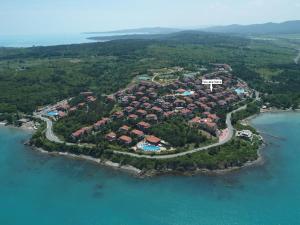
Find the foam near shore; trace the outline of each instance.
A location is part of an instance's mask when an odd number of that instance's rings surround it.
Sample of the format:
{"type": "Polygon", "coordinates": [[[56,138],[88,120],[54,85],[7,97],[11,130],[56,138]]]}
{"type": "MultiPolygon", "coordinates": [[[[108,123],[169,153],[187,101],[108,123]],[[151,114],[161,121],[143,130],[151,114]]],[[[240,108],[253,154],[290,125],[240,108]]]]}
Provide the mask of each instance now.
{"type": "Polygon", "coordinates": [[[118,163],[113,162],[108,160],[103,160],[89,156],[83,155],[78,155],[66,152],[60,152],[56,151],[50,152],[45,150],[41,148],[33,147],[36,150],[42,153],[43,153],[56,156],[64,156],[69,157],[74,159],[87,160],[101,165],[108,166],[114,168],[123,170],[134,174],[135,175],[139,176],[142,172],[141,170],[137,168],[130,165],[121,165],[118,163]]]}

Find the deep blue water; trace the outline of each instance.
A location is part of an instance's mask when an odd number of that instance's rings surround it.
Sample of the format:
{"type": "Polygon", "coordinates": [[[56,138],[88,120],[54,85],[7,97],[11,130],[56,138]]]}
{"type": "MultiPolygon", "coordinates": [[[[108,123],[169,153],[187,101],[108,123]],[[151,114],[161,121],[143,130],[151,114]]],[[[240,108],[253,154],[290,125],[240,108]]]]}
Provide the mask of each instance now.
{"type": "Polygon", "coordinates": [[[258,129],[266,133],[265,137],[268,144],[263,153],[266,161],[264,165],[246,169],[223,176],[211,176],[199,175],[192,177],[183,177],[167,176],[145,179],[137,179],[125,173],[105,168],[88,162],[59,157],[48,156],[34,151],[21,144],[31,135],[16,129],[0,128],[0,225],[55,225],[154,225],[193,225],[197,224],[214,225],[276,225],[289,225],[300,224],[300,114],[292,113],[282,113],[280,114],[265,114],[256,118],[253,122],[258,129]]]}

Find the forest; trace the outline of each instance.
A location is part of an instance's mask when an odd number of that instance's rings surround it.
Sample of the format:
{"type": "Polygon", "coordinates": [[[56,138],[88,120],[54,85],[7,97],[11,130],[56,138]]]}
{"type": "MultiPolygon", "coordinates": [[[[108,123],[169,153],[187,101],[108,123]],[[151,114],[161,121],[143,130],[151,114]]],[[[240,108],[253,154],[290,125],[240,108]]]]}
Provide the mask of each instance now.
{"type": "Polygon", "coordinates": [[[247,81],[250,86],[263,93],[262,98],[273,106],[284,108],[298,107],[300,96],[300,66],[292,63],[296,53],[290,46],[281,46],[276,43],[233,36],[199,32],[181,32],[152,38],[121,40],[85,44],[44,47],[20,48],[0,48],[0,109],[1,119],[6,118],[13,120],[12,114],[23,113],[30,114],[38,107],[72,96],[76,96],[81,91],[91,90],[98,94],[110,94],[126,86],[136,75],[146,73],[150,69],[160,68],[172,66],[181,66],[191,70],[199,65],[207,65],[211,63],[227,63],[232,65],[235,75],[247,81]]]}

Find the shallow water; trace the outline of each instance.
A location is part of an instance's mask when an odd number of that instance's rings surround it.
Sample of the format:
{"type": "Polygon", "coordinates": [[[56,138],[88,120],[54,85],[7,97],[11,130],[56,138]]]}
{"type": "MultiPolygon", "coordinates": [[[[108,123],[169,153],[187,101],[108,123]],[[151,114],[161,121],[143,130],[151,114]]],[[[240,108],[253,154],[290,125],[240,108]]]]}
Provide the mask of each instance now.
{"type": "Polygon", "coordinates": [[[274,224],[299,224],[300,218],[300,114],[292,113],[281,113],[279,114],[265,114],[254,119],[253,124],[260,130],[264,132],[267,145],[263,152],[266,161],[264,165],[246,169],[223,176],[210,176],[200,175],[192,177],[183,177],[167,176],[145,179],[137,179],[125,173],[96,165],[89,162],[45,155],[34,151],[24,146],[22,142],[31,135],[18,129],[0,128],[0,224],[7,225],[31,224],[48,225],[58,224],[69,225],[142,225],[155,224],[186,225],[203,224],[207,225],[234,224],[248,225],[253,224],[265,225],[274,224]]]}

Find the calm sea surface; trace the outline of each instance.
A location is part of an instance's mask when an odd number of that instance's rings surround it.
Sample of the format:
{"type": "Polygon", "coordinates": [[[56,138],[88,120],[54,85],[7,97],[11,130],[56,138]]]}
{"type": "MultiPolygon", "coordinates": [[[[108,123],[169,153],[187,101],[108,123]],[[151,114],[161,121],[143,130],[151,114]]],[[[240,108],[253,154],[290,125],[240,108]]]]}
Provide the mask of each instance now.
{"type": "Polygon", "coordinates": [[[108,33],[89,33],[91,34],[86,33],[62,34],[52,34],[30,35],[1,35],[0,33],[0,47],[21,47],[44,46],[65,45],[72,44],[77,44],[95,42],[94,40],[87,39],[90,37],[100,37],[120,35],[125,35],[136,34],[134,33],[112,33],[106,32],[108,33]]]}
{"type": "Polygon", "coordinates": [[[76,44],[93,42],[92,40],[86,39],[92,35],[84,34],[54,34],[48,35],[50,34],[47,35],[0,35],[0,47],[22,47],[43,46],[63,45],[70,44],[76,44]]]}
{"type": "Polygon", "coordinates": [[[22,142],[29,138],[30,134],[16,129],[0,128],[0,225],[144,225],[194,225],[198,224],[211,225],[291,225],[300,224],[300,114],[294,113],[281,113],[279,114],[265,114],[256,118],[253,123],[258,129],[264,132],[267,145],[263,152],[266,161],[264,165],[247,169],[224,176],[208,176],[200,175],[192,177],[183,177],[165,176],[142,180],[130,176],[125,173],[98,166],[88,162],[74,160],[62,157],[53,157],[36,152],[24,146],[22,142]]]}

